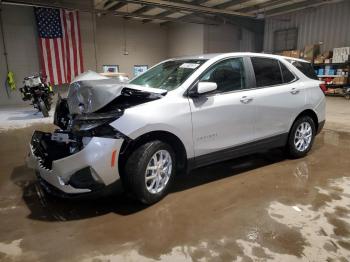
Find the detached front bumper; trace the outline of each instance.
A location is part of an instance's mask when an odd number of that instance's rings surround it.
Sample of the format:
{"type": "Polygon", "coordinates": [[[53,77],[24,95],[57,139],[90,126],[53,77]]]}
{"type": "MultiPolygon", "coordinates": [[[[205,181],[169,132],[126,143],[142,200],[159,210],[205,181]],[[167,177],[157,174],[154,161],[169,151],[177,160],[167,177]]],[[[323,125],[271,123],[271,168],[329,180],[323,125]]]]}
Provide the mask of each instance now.
{"type": "Polygon", "coordinates": [[[30,146],[30,151],[27,160],[28,167],[35,169],[44,188],[52,193],[62,192],[62,194],[75,195],[98,191],[119,181],[118,161],[119,154],[123,139],[118,139],[98,137],[92,137],[82,149],[75,153],[70,153],[69,143],[55,141],[51,139],[51,134],[38,131],[34,131],[30,146]]]}

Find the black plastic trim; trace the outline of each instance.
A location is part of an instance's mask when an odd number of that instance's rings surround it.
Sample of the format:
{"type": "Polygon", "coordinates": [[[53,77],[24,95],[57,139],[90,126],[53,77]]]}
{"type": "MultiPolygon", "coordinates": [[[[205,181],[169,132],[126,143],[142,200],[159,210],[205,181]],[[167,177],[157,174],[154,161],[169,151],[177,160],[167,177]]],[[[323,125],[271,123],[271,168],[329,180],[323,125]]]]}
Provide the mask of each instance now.
{"type": "Polygon", "coordinates": [[[288,133],[282,134],[256,141],[241,145],[229,148],[215,152],[199,156],[194,158],[188,159],[188,171],[199,167],[205,166],[216,163],[243,156],[265,151],[269,149],[281,147],[285,146],[287,142],[288,138],[288,133]]]}
{"type": "Polygon", "coordinates": [[[318,129],[316,134],[319,134],[322,130],[323,129],[325,124],[325,120],[318,123],[318,129]]]}
{"type": "Polygon", "coordinates": [[[59,198],[70,199],[95,199],[112,194],[119,192],[123,192],[124,190],[120,179],[107,186],[100,187],[100,188],[92,190],[91,192],[77,193],[66,193],[57,188],[46,181],[37,173],[37,175],[38,181],[42,189],[47,193],[54,196],[59,198]]]}
{"type": "Polygon", "coordinates": [[[69,181],[68,182],[72,187],[80,189],[84,189],[87,188],[93,191],[100,189],[104,187],[103,183],[94,179],[91,172],[91,167],[86,167],[77,171],[71,176],[69,181]]]}

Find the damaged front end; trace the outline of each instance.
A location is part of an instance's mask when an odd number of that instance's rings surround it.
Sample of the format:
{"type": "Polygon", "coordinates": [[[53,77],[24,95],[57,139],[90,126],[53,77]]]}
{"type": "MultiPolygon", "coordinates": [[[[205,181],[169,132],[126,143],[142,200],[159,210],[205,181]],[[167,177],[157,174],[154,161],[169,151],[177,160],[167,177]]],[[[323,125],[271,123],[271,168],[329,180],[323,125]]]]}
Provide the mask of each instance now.
{"type": "Polygon", "coordinates": [[[60,128],[51,133],[47,133],[39,131],[35,131],[31,140],[28,166],[37,170],[38,177],[45,189],[52,193],[59,192],[65,195],[73,195],[94,192],[119,181],[118,159],[123,142],[129,139],[109,124],[122,116],[125,110],[134,106],[161,98],[166,92],[147,88],[119,83],[110,79],[82,80],[71,83],[67,99],[59,97],[56,106],[54,118],[54,124],[60,128]]]}

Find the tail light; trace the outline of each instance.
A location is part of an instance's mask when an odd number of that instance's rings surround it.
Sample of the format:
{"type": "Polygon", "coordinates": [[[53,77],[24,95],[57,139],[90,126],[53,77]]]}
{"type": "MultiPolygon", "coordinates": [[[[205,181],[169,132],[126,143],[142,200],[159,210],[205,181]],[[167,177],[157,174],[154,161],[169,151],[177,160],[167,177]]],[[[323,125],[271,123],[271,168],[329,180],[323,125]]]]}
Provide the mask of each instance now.
{"type": "Polygon", "coordinates": [[[325,83],[321,83],[320,85],[319,83],[319,86],[323,93],[325,94],[327,90],[326,84],[325,83]]]}

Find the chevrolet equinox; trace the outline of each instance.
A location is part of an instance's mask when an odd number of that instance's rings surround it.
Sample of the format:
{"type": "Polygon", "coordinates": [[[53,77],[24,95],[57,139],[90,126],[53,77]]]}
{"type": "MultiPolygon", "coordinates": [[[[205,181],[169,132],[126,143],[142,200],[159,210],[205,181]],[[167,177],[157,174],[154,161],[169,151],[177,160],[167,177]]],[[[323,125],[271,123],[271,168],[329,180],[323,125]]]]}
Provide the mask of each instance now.
{"type": "Polygon", "coordinates": [[[39,181],[46,191],[61,196],[68,197],[101,192],[117,183],[143,203],[152,204],[163,198],[168,192],[176,173],[272,148],[284,148],[292,158],[304,157],[311,149],[315,136],[320,132],[325,122],[325,98],[311,64],[303,60],[273,55],[250,53],[228,53],[187,57],[167,60],[156,65],[127,83],[104,77],[96,73],[89,71],[77,77],[70,85],[67,98],[58,98],[53,123],[59,128],[51,134],[35,130],[31,142],[27,165],[36,169],[39,181]]]}

